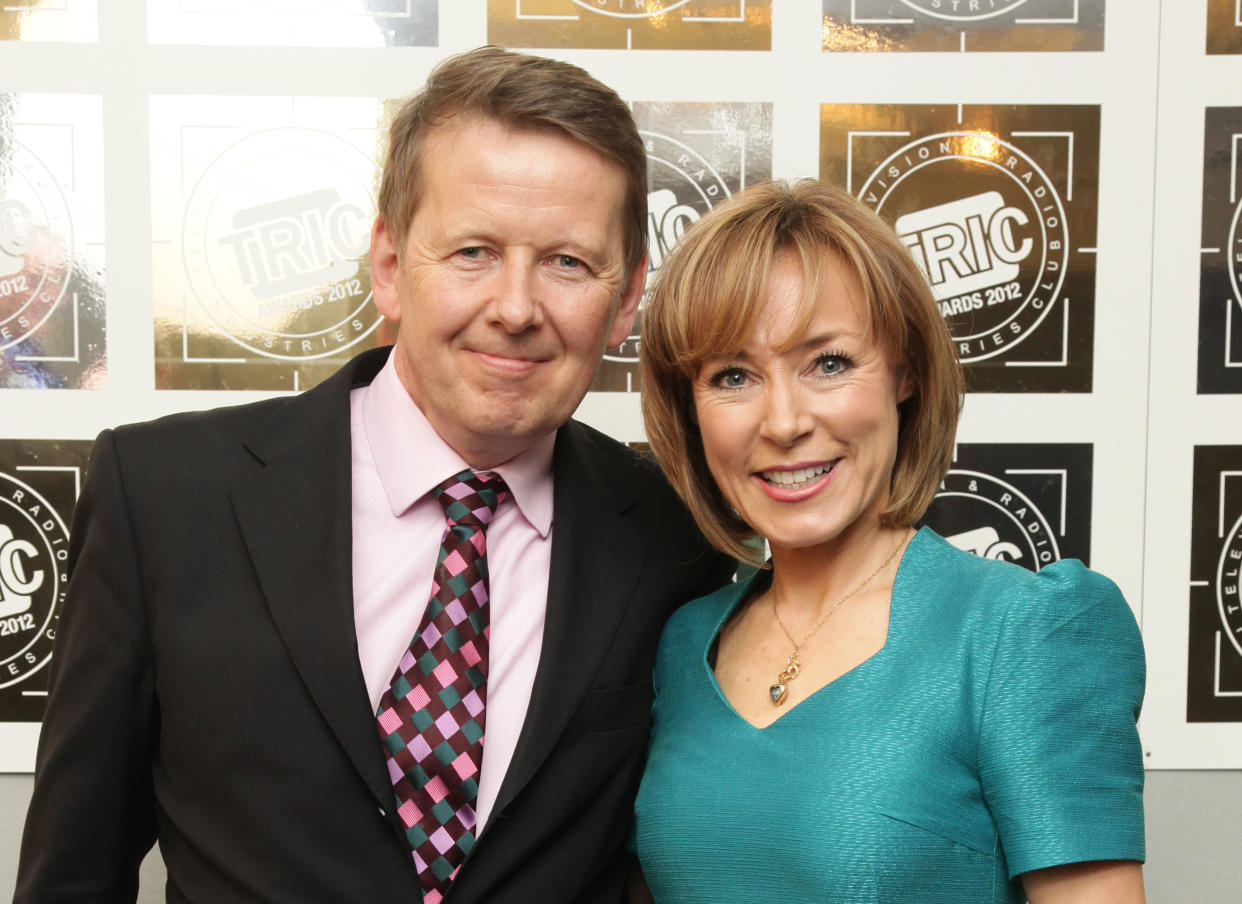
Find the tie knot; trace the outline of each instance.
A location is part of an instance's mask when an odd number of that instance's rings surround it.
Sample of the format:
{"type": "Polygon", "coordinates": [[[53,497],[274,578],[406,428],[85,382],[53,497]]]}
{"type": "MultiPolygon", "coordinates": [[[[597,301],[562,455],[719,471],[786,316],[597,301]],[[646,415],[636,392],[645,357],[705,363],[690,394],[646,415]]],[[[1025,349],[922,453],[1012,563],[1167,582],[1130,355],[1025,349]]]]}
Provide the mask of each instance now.
{"type": "Polygon", "coordinates": [[[471,470],[465,470],[447,479],[434,488],[433,493],[441,504],[449,525],[465,525],[478,529],[485,528],[490,522],[499,504],[508,494],[507,488],[502,478],[491,472],[478,473],[471,470]]]}

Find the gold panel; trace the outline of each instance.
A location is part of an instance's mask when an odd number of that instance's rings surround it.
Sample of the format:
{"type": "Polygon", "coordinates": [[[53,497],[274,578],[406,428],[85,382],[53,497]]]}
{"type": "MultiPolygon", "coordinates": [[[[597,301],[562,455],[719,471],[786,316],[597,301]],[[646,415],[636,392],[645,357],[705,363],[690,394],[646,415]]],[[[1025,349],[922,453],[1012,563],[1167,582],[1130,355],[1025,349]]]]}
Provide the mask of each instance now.
{"type": "Polygon", "coordinates": [[[893,224],[925,272],[965,365],[973,392],[1090,392],[1092,380],[1100,110],[1098,106],[898,106],[825,105],[821,106],[821,177],[844,186],[893,224]]]}
{"type": "MultiPolygon", "coordinates": [[[[633,112],[646,146],[648,161],[648,220],[649,256],[648,286],[658,271],[665,256],[688,227],[712,207],[753,182],[771,177],[771,138],[772,106],[765,103],[710,103],[640,102],[633,104],[633,112]]],[[[642,317],[641,309],[631,335],[619,348],[609,349],[592,386],[592,391],[637,391],[639,387],[637,363],[642,317]]]]}
{"type": "Polygon", "coordinates": [[[823,50],[844,52],[957,51],[1102,51],[1104,43],[1105,0],[823,0],[823,50]]]}
{"type": "Polygon", "coordinates": [[[151,115],[156,386],[162,388],[255,389],[302,389],[321,381],[357,352],[372,345],[381,319],[371,297],[367,257],[388,104],[378,99],[153,96],[151,115]]]}
{"type": "Polygon", "coordinates": [[[26,94],[0,94],[0,386],[8,388],[59,388],[100,389],[106,385],[105,358],[104,246],[102,108],[99,96],[26,94]]]}
{"type": "Polygon", "coordinates": [[[0,4],[0,40],[10,40],[36,42],[93,42],[98,40],[98,0],[3,0],[0,4]]]}
{"type": "Polygon", "coordinates": [[[48,667],[68,578],[68,530],[92,442],[86,441],[0,439],[0,722],[40,722],[46,702],[48,667]]]}
{"type": "Polygon", "coordinates": [[[1242,0],[1207,0],[1207,18],[1206,51],[1210,54],[1242,54],[1242,0]]]}
{"type": "Polygon", "coordinates": [[[434,46],[438,39],[438,0],[192,0],[148,0],[148,30],[151,44],[335,47],[434,46]]]}
{"type": "Polygon", "coordinates": [[[489,43],[512,47],[569,48],[702,49],[767,50],[771,47],[772,0],[488,0],[487,23],[489,43]]]}

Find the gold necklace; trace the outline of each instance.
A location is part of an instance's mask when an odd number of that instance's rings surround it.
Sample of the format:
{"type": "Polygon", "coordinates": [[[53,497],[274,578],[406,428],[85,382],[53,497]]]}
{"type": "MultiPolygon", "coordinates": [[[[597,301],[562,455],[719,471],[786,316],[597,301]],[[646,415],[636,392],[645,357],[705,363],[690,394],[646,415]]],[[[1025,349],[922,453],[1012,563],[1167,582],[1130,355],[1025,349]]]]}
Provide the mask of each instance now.
{"type": "Polygon", "coordinates": [[[787,659],[786,667],[779,674],[775,683],[769,689],[770,701],[776,706],[782,706],[787,696],[788,683],[800,674],[801,666],[797,653],[840,606],[859,592],[889,565],[907,541],[909,534],[908,530],[901,538],[896,546],[880,566],[829,608],[803,637],[801,641],[796,641],[781,619],[776,608],[776,595],[772,594],[772,611],[776,621],[793,646],[793,650],[787,659]]]}

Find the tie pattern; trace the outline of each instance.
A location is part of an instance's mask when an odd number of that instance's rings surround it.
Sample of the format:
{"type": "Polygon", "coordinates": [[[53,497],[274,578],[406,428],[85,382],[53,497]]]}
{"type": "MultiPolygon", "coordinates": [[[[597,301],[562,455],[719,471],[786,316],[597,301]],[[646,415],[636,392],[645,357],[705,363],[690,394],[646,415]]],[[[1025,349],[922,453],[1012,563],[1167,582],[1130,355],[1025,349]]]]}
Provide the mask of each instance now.
{"type": "Polygon", "coordinates": [[[484,737],[489,628],[489,598],[485,532],[500,502],[509,494],[497,475],[466,470],[444,481],[433,490],[444,510],[447,522],[433,577],[432,594],[418,630],[399,663],[389,687],[381,698],[376,718],[401,819],[423,889],[425,904],[438,904],[475,841],[475,808],[484,737]]]}

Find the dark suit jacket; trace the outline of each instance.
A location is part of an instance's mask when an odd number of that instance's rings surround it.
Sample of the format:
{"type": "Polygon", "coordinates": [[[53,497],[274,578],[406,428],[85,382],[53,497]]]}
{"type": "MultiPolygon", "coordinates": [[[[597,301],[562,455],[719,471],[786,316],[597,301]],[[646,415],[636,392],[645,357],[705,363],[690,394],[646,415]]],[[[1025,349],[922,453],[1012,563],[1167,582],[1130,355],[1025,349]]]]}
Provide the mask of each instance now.
{"type": "MultiPolygon", "coordinates": [[[[17,902],[134,900],[137,866],[157,835],[167,868],[169,901],[387,902],[420,900],[416,876],[392,806],[393,796],[358,660],[352,612],[349,389],[371,381],[386,357],[382,349],[362,355],[324,384],[299,396],[123,427],[100,435],[76,513],[71,548],[71,582],[60,623],[34,791],[22,846],[17,902]]],[[[654,649],[665,618],[675,606],[726,580],[723,559],[707,550],[661,476],[626,448],[573,421],[559,432],[554,454],[554,539],[543,650],[525,725],[491,817],[449,893],[448,902],[618,901],[623,891],[622,851],[646,746],[654,649]]]]}

